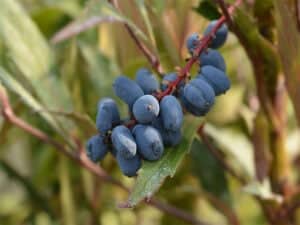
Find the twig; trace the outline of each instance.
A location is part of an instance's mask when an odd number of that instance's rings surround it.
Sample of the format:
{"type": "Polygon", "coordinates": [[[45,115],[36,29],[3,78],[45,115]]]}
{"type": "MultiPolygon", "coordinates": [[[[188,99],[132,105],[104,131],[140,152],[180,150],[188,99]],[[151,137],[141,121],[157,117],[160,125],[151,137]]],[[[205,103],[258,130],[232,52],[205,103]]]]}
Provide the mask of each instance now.
{"type": "Polygon", "coordinates": [[[168,213],[171,215],[175,215],[179,216],[185,221],[191,224],[198,225],[209,225],[208,223],[201,221],[197,220],[196,218],[192,217],[187,213],[175,207],[159,201],[155,199],[150,199],[147,203],[155,207],[159,208],[168,213]]]}
{"type": "Polygon", "coordinates": [[[238,217],[233,209],[224,202],[215,196],[207,192],[206,194],[205,192],[205,196],[211,204],[227,218],[228,223],[229,223],[232,225],[240,225],[240,222],[238,217]]]}
{"type": "MultiPolygon", "coordinates": [[[[224,14],[217,22],[209,34],[205,35],[201,40],[199,40],[196,48],[194,51],[193,55],[189,60],[185,66],[178,73],[178,77],[175,81],[171,82],[168,84],[168,88],[164,91],[156,95],[156,97],[160,100],[165,96],[171,94],[176,88],[182,80],[186,79],[190,72],[193,65],[197,62],[199,57],[202,52],[206,50],[210,43],[213,39],[214,38],[216,33],[221,26],[225,23],[227,18],[226,18],[224,14]]],[[[243,0],[236,0],[236,1],[233,5],[228,8],[227,12],[228,12],[230,16],[235,11],[236,7],[240,5],[242,1],[243,0]]]]}
{"type": "Polygon", "coordinates": [[[297,24],[298,30],[300,33],[300,1],[298,0],[294,0],[295,2],[295,13],[297,24]]]}
{"type": "Polygon", "coordinates": [[[226,20],[226,22],[230,25],[234,24],[233,23],[231,16],[229,13],[225,3],[224,0],[216,0],[220,6],[221,9],[224,16],[225,16],[226,20]]]}
{"type": "MultiPolygon", "coordinates": [[[[130,192],[129,188],[124,185],[109,175],[100,167],[89,160],[83,150],[81,145],[77,145],[82,149],[74,149],[77,151],[70,151],[62,144],[52,139],[46,134],[42,131],[32,126],[15,115],[10,105],[8,97],[3,89],[0,89],[0,102],[2,105],[0,110],[4,118],[11,123],[40,140],[55,147],[58,152],[63,154],[70,159],[74,161],[84,168],[91,172],[94,175],[101,180],[114,185],[118,187],[127,192],[130,192]]],[[[207,225],[207,224],[196,219],[193,215],[183,211],[175,207],[159,201],[153,198],[148,201],[144,201],[144,202],[173,216],[194,225],[207,225]]]]}
{"type": "Polygon", "coordinates": [[[203,124],[198,128],[197,133],[201,138],[203,142],[207,147],[215,158],[219,161],[220,165],[230,174],[235,178],[242,184],[245,185],[247,182],[247,180],[243,177],[236,173],[234,169],[229,166],[224,159],[223,155],[221,154],[219,150],[214,147],[214,144],[213,146],[203,130],[204,128],[204,124],[203,124]]]}
{"type": "MultiPolygon", "coordinates": [[[[128,23],[124,23],[125,28],[137,46],[140,50],[145,56],[151,65],[154,70],[160,75],[162,75],[164,72],[159,60],[157,56],[148,49],[146,45],[141,42],[135,34],[135,33],[132,29],[128,23]]],[[[120,11],[120,8],[117,0],[109,0],[110,3],[119,11],[120,11]]]]}

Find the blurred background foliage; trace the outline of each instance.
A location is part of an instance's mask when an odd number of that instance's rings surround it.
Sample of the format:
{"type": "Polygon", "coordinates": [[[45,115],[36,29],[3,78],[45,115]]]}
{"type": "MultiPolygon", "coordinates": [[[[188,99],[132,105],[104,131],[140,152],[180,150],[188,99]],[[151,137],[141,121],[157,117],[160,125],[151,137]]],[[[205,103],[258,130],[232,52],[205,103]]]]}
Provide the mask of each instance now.
{"type": "MultiPolygon", "coordinates": [[[[70,137],[79,137],[82,142],[96,132],[93,122],[95,117],[97,101],[102,97],[109,96],[115,97],[112,91],[112,82],[117,75],[122,74],[133,77],[137,68],[150,66],[119,21],[125,21],[133,28],[139,38],[154,52],[158,55],[165,70],[174,71],[176,66],[183,66],[188,55],[185,45],[185,41],[188,35],[194,32],[202,32],[208,22],[207,18],[214,18],[220,16],[214,9],[198,7],[202,1],[166,0],[120,0],[122,14],[113,10],[103,0],[2,0],[0,10],[0,80],[7,89],[15,112],[20,117],[46,132],[50,136],[71,146],[75,144],[70,137]],[[73,28],[96,16],[110,16],[116,19],[101,24],[58,43],[56,33],[72,22],[73,28]]],[[[266,220],[258,203],[253,196],[274,200],[280,197],[272,192],[268,180],[262,184],[258,183],[255,177],[254,155],[251,135],[258,105],[255,82],[251,63],[235,35],[230,34],[228,42],[221,50],[227,65],[232,87],[228,93],[218,99],[213,109],[201,122],[205,120],[206,124],[205,130],[215,145],[219,147],[235,170],[250,182],[243,188],[236,180],[226,173],[199,138],[189,135],[193,142],[180,147],[190,151],[183,160],[173,178],[167,178],[156,195],[161,199],[194,214],[196,218],[216,224],[227,224],[227,220],[220,209],[220,204],[225,204],[236,211],[241,223],[249,225],[265,224],[266,220]]],[[[114,186],[99,181],[88,172],[59,154],[54,149],[11,125],[0,116],[0,224],[6,225],[27,224],[45,225],[56,224],[72,225],[87,224],[131,225],[164,224],[186,224],[145,204],[141,204],[133,209],[119,209],[116,205],[127,200],[128,194],[114,186]]],[[[288,101],[287,108],[287,138],[286,145],[292,160],[300,153],[300,144],[299,133],[292,105],[288,101]]],[[[111,175],[132,188],[135,181],[122,176],[112,157],[107,157],[101,164],[111,175]]],[[[125,105],[116,98],[124,118],[127,113],[125,105]]],[[[187,127],[185,133],[190,134],[196,131],[194,126],[187,127]]],[[[195,123],[194,118],[188,116],[189,123],[195,123]]],[[[298,175],[295,171],[292,178],[297,179],[298,175]]]]}

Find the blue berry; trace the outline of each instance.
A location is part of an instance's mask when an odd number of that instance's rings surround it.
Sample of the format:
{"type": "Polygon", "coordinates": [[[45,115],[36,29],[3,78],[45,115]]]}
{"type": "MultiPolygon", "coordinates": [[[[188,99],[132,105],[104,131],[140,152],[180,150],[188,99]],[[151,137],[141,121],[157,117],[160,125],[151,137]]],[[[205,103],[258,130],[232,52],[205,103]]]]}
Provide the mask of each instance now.
{"type": "Polygon", "coordinates": [[[158,117],[152,122],[152,126],[158,130],[162,138],[163,142],[165,146],[169,146],[173,147],[179,144],[182,138],[180,129],[176,131],[170,131],[166,130],[163,126],[162,119],[159,117],[158,117]]]}
{"type": "Polygon", "coordinates": [[[176,80],[178,76],[174,71],[173,73],[169,73],[164,76],[161,84],[161,90],[163,91],[167,89],[169,83],[170,83],[176,80]]]}
{"type": "Polygon", "coordinates": [[[226,65],[224,59],[220,53],[216,50],[212,49],[208,49],[202,53],[199,58],[200,62],[200,66],[202,67],[208,65],[214,66],[215,67],[225,72],[226,70],[226,65]]]}
{"type": "Polygon", "coordinates": [[[135,137],[139,154],[145,159],[150,161],[154,161],[160,159],[164,151],[164,148],[162,139],[160,134],[158,130],[151,126],[141,125],[136,125],[133,130],[133,133],[135,137]]]}
{"type": "Polygon", "coordinates": [[[159,85],[157,80],[156,78],[148,69],[142,68],[143,69],[139,69],[136,74],[136,79],[135,79],[137,83],[141,88],[144,92],[144,94],[150,94],[154,93],[159,89],[159,85]]]}
{"type": "MultiPolygon", "coordinates": [[[[161,90],[164,91],[168,88],[168,86],[170,83],[175,81],[178,77],[177,73],[173,72],[171,73],[169,73],[164,76],[161,84],[161,90]]],[[[185,86],[185,81],[181,81],[178,86],[178,93],[182,88],[183,90],[184,84],[185,86]]]]}
{"type": "Polygon", "coordinates": [[[96,136],[93,136],[87,141],[86,148],[88,158],[94,162],[98,162],[98,161],[102,160],[108,151],[108,147],[107,146],[104,142],[104,138],[103,137],[99,135],[94,135],[96,136]]]}
{"type": "Polygon", "coordinates": [[[143,91],[137,83],[124,76],[119,76],[115,81],[113,85],[113,88],[116,95],[129,105],[130,109],[132,109],[132,107],[135,101],[140,97],[144,95],[144,93],[143,91]]]}
{"type": "Polygon", "coordinates": [[[200,108],[198,108],[192,105],[184,96],[185,95],[181,95],[180,98],[182,104],[186,110],[195,116],[202,116],[206,114],[206,111],[200,108]]]}
{"type": "Polygon", "coordinates": [[[175,131],[179,130],[181,128],[183,121],[183,114],[181,106],[177,99],[173,96],[171,95],[167,95],[162,99],[160,103],[160,107],[161,111],[160,114],[163,124],[163,125],[166,130],[175,131]]]}
{"type": "Polygon", "coordinates": [[[134,116],[139,123],[141,123],[145,124],[150,122],[157,116],[158,116],[160,108],[157,99],[151,95],[145,95],[141,97],[134,103],[133,108],[133,112],[134,116]]]}
{"type": "Polygon", "coordinates": [[[182,138],[182,135],[180,130],[176,130],[178,131],[166,131],[161,133],[163,140],[164,144],[167,146],[173,147],[178,145],[180,142],[182,138]]]}
{"type": "Polygon", "coordinates": [[[186,42],[186,46],[190,54],[193,54],[193,52],[195,49],[197,45],[198,40],[199,42],[199,37],[198,33],[195,33],[191,34],[188,38],[186,42]]]}
{"type": "Polygon", "coordinates": [[[121,152],[117,152],[116,159],[119,166],[123,174],[129,177],[132,177],[137,175],[137,171],[141,168],[142,162],[140,156],[137,154],[133,157],[129,159],[128,158],[124,158],[122,154],[119,153],[121,152]]]}
{"type": "Polygon", "coordinates": [[[206,114],[210,109],[214,102],[214,92],[210,86],[205,82],[199,79],[201,84],[200,85],[200,89],[198,85],[192,84],[190,83],[185,86],[184,91],[184,101],[187,101],[193,108],[192,113],[196,113],[198,111],[201,116],[200,112],[204,114],[206,114]],[[194,109],[198,110],[197,111],[195,112],[194,109]]]}
{"type": "Polygon", "coordinates": [[[196,79],[192,79],[190,83],[192,85],[196,87],[197,88],[202,91],[202,95],[206,101],[209,105],[209,108],[214,104],[215,100],[215,94],[214,90],[211,86],[204,78],[200,76],[196,79]]]}
{"type": "MultiPolygon", "coordinates": [[[[210,47],[215,49],[221,47],[226,41],[228,34],[228,28],[226,24],[223,24],[217,31],[215,35],[215,36],[210,44],[210,47]]],[[[217,23],[217,20],[213,20],[215,21],[210,22],[208,26],[204,32],[204,35],[208,35],[212,30],[217,23]]]]}
{"type": "Polygon", "coordinates": [[[96,126],[99,132],[104,133],[112,129],[113,124],[116,124],[120,122],[120,117],[118,109],[116,104],[113,99],[107,98],[103,98],[98,104],[98,109],[96,119],[96,126]]]}
{"type": "Polygon", "coordinates": [[[202,116],[206,114],[203,110],[202,112],[201,109],[199,109],[194,106],[190,103],[188,101],[184,96],[184,95],[183,93],[180,97],[180,101],[182,105],[183,108],[190,113],[195,116],[202,116]]]}
{"type": "Polygon", "coordinates": [[[117,153],[122,155],[124,158],[128,159],[134,157],[136,154],[137,148],[136,143],[129,129],[123,125],[119,125],[112,130],[111,139],[113,146],[117,151],[117,153]]]}
{"type": "Polygon", "coordinates": [[[212,66],[205,66],[201,68],[201,74],[196,77],[201,77],[202,75],[204,79],[211,85],[214,90],[216,96],[217,96],[226,92],[230,87],[230,81],[227,76],[224,72],[212,66]]]}
{"type": "Polygon", "coordinates": [[[110,152],[115,158],[117,154],[117,151],[113,145],[112,148],[109,149],[110,152]]]}

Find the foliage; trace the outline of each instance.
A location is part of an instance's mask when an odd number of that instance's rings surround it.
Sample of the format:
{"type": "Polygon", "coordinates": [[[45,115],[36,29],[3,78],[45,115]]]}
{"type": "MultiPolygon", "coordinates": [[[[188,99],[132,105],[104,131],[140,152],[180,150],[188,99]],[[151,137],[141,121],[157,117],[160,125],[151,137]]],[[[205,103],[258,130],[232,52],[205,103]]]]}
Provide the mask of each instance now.
{"type": "MultiPolygon", "coordinates": [[[[293,207],[298,204],[298,194],[293,191],[298,188],[299,136],[298,126],[300,119],[298,99],[300,87],[299,74],[299,29],[294,14],[294,5],[281,0],[265,1],[245,1],[232,17],[234,25],[228,41],[221,51],[225,59],[232,86],[228,93],[219,97],[211,113],[199,120],[187,115],[184,122],[182,143],[177,148],[169,149],[160,161],[144,163],[138,177],[129,179],[122,176],[113,157],[106,157],[101,166],[110,176],[123,183],[114,185],[104,182],[79,165],[78,161],[72,161],[57,152],[54,147],[17,128],[0,115],[0,224],[69,224],[176,224],[197,223],[191,219],[178,220],[178,213],[167,212],[157,205],[166,202],[189,213],[200,221],[206,221],[210,224],[288,224],[297,224],[299,216],[293,207]],[[122,209],[115,205],[135,207],[133,209],[122,209]],[[131,189],[128,194],[123,185],[131,189]],[[203,129],[198,129],[201,124],[205,124],[203,129]]],[[[188,35],[195,32],[202,33],[209,21],[218,18],[223,14],[218,1],[198,0],[188,1],[130,0],[118,1],[119,9],[104,0],[2,0],[0,10],[0,92],[4,90],[8,93],[12,109],[18,117],[41,130],[55,141],[61,143],[72,154],[78,154],[73,150],[83,145],[88,137],[96,133],[94,123],[96,116],[96,106],[99,99],[108,96],[115,98],[123,116],[127,113],[127,108],[112,92],[112,82],[120,73],[132,76],[139,67],[152,67],[124,26],[125,22],[134,34],[159,60],[165,71],[172,72],[176,66],[183,66],[188,53],[185,47],[185,41],[188,35]]],[[[196,74],[196,68],[192,68],[191,74],[196,74]]],[[[225,1],[231,4],[235,1],[225,1]]]]}

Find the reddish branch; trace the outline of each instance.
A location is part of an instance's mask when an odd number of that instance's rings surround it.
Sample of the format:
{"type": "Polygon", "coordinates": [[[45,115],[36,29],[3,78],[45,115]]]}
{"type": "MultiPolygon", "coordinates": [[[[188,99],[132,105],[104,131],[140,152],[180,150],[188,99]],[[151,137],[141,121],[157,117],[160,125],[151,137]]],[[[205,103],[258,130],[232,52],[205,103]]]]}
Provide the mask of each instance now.
{"type": "MultiPolygon", "coordinates": [[[[176,88],[181,81],[187,78],[190,72],[193,65],[197,62],[199,57],[201,53],[207,49],[210,43],[213,39],[214,38],[216,33],[221,26],[226,22],[226,16],[224,15],[219,19],[214,27],[209,34],[204,36],[198,43],[193,55],[189,60],[185,66],[178,73],[178,77],[174,82],[170,82],[167,89],[156,96],[159,100],[163,98],[163,97],[172,93],[176,88]]],[[[228,14],[228,15],[232,15],[235,10],[237,6],[241,4],[242,0],[236,0],[236,2],[226,10],[228,14]]]]}
{"type": "Polygon", "coordinates": [[[224,0],[216,0],[220,6],[221,9],[223,14],[226,18],[226,22],[230,25],[234,24],[233,23],[231,17],[231,16],[228,11],[225,3],[224,0]]]}
{"type": "MultiPolygon", "coordinates": [[[[135,34],[135,33],[132,29],[128,23],[124,23],[125,28],[137,46],[147,59],[151,65],[153,69],[157,73],[160,75],[164,74],[163,73],[163,70],[159,60],[157,56],[149,50],[145,44],[141,42],[135,34]]],[[[121,11],[117,0],[109,0],[110,3],[119,11],[121,11]]]]}
{"type": "MultiPolygon", "coordinates": [[[[26,122],[15,115],[9,102],[8,96],[7,96],[5,90],[0,88],[0,101],[1,105],[0,111],[2,115],[7,121],[16,126],[35,137],[43,142],[51,145],[60,153],[61,153],[70,159],[74,161],[82,167],[88,170],[100,180],[109,183],[118,187],[127,192],[130,192],[129,188],[120,182],[109,175],[100,167],[92,162],[88,159],[82,146],[79,142],[76,149],[69,149],[64,145],[50,138],[47,134],[40,130],[32,126],[26,122]]],[[[151,205],[156,208],[177,218],[187,222],[191,224],[198,225],[209,225],[197,219],[192,215],[166,203],[163,203],[158,200],[154,198],[148,201],[144,201],[146,204],[151,205]]]]}

